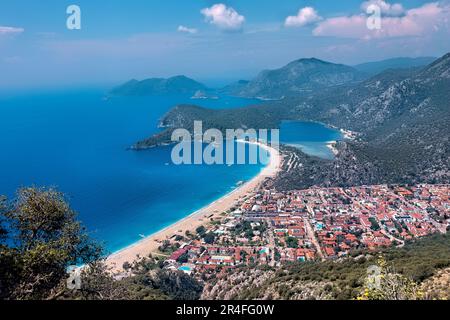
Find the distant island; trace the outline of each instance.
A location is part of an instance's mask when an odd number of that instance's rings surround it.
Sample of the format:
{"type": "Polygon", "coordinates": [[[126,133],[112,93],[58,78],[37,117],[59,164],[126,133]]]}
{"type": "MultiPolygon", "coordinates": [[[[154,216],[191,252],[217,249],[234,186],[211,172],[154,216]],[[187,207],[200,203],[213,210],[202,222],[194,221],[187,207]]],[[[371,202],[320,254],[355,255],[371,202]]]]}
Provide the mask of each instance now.
{"type": "Polygon", "coordinates": [[[207,92],[203,90],[199,90],[195,92],[195,94],[190,98],[193,99],[218,99],[219,97],[215,95],[207,93],[207,92]]]}
{"type": "Polygon", "coordinates": [[[156,95],[179,94],[187,94],[194,95],[198,92],[207,92],[208,88],[204,85],[194,80],[182,75],[164,79],[166,78],[152,78],[140,81],[133,79],[113,89],[109,94],[116,96],[137,96],[156,95]]]}

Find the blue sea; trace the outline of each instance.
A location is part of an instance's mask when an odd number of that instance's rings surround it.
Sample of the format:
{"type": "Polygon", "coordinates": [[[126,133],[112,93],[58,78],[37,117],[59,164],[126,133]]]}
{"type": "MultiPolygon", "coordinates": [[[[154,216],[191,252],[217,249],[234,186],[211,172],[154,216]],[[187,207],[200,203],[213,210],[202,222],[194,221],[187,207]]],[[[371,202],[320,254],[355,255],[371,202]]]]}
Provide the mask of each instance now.
{"type": "MultiPolygon", "coordinates": [[[[264,165],[220,165],[174,166],[170,161],[171,146],[160,147],[138,152],[127,150],[132,144],[157,132],[158,120],[173,106],[180,103],[198,104],[210,108],[234,108],[259,103],[255,100],[227,97],[221,97],[217,100],[191,100],[189,96],[123,97],[104,99],[106,91],[101,89],[78,90],[0,94],[0,193],[12,198],[16,189],[22,186],[54,186],[64,193],[93,237],[102,241],[109,252],[113,252],[129,245],[177,221],[231,191],[239,182],[249,180],[260,172],[264,165]]],[[[328,129],[318,124],[311,133],[316,137],[311,139],[306,131],[311,129],[309,123],[297,123],[294,127],[288,126],[286,139],[290,141],[314,141],[319,144],[329,140],[328,129]]],[[[283,140],[284,127],[280,133],[283,140]]]]}
{"type": "Polygon", "coordinates": [[[313,122],[289,121],[285,121],[281,123],[280,134],[280,142],[284,144],[299,148],[304,152],[310,155],[325,159],[333,159],[334,156],[331,150],[327,147],[327,143],[333,141],[338,141],[343,139],[343,136],[340,131],[326,126],[320,123],[313,122]]]}

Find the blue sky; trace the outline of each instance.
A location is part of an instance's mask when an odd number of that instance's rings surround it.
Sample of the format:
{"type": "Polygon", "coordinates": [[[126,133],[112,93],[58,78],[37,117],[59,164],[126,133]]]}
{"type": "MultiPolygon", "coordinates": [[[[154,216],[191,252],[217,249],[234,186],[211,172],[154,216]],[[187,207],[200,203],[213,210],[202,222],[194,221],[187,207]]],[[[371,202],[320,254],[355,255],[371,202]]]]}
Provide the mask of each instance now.
{"type": "Polygon", "coordinates": [[[78,0],[65,1],[57,0],[32,1],[26,0],[5,1],[0,2],[0,88],[16,87],[69,86],[88,84],[116,84],[131,78],[161,77],[182,74],[212,83],[251,78],[262,69],[279,67],[292,60],[304,57],[315,57],[335,62],[351,64],[400,56],[439,56],[450,51],[450,1],[407,0],[390,1],[369,0],[370,4],[376,4],[381,10],[382,30],[370,31],[366,28],[366,0],[331,1],[327,0],[244,0],[222,1],[196,0],[110,0],[106,1],[78,0]],[[66,26],[66,8],[73,3],[81,8],[81,30],[68,30],[66,26]]]}

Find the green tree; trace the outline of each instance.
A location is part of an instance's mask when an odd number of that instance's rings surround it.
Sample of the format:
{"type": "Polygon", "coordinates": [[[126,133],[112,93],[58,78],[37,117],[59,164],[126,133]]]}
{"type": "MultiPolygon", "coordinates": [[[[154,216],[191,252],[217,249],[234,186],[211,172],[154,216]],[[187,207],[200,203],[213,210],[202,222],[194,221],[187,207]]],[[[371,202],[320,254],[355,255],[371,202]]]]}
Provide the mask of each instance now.
{"type": "Polygon", "coordinates": [[[205,242],[205,243],[209,244],[213,244],[215,239],[215,235],[214,234],[210,232],[211,233],[207,233],[203,238],[205,242]]]}
{"type": "Polygon", "coordinates": [[[381,228],[379,224],[374,217],[370,217],[369,220],[371,223],[371,229],[375,231],[379,231],[381,228]]]}
{"type": "Polygon", "coordinates": [[[286,243],[289,248],[298,248],[298,240],[294,237],[290,237],[290,236],[286,238],[286,243]]]}
{"type": "Polygon", "coordinates": [[[76,214],[69,206],[61,193],[53,189],[23,188],[18,191],[17,199],[9,205],[5,205],[5,198],[1,202],[0,221],[8,227],[2,227],[2,239],[0,243],[0,297],[14,299],[49,299],[56,298],[64,292],[67,275],[67,268],[72,265],[89,264],[99,259],[102,253],[101,247],[90,239],[82,225],[76,221],[76,214]]]}
{"type": "Polygon", "coordinates": [[[206,230],[206,228],[202,225],[203,226],[198,226],[200,227],[196,228],[196,231],[199,236],[203,236],[205,234],[206,230]]]}
{"type": "Polygon", "coordinates": [[[94,263],[90,264],[88,268],[83,268],[81,275],[81,286],[80,290],[70,291],[66,291],[66,295],[62,298],[72,299],[93,300],[128,300],[133,298],[133,294],[132,287],[123,281],[116,281],[113,274],[103,262],[99,261],[94,263]]]}
{"type": "Polygon", "coordinates": [[[183,254],[177,259],[177,262],[182,263],[187,263],[189,260],[189,256],[187,252],[183,254]]]}
{"type": "Polygon", "coordinates": [[[0,299],[83,299],[87,300],[160,299],[199,299],[203,286],[193,278],[181,272],[173,272],[163,269],[163,263],[149,256],[127,264],[127,277],[117,277],[102,259],[102,248],[89,238],[86,231],[76,219],[76,214],[69,206],[60,192],[52,189],[25,188],[18,191],[17,200],[7,203],[5,198],[0,198],[0,299]],[[81,287],[74,290],[67,289],[68,266],[83,265],[80,275],[81,287]]]}

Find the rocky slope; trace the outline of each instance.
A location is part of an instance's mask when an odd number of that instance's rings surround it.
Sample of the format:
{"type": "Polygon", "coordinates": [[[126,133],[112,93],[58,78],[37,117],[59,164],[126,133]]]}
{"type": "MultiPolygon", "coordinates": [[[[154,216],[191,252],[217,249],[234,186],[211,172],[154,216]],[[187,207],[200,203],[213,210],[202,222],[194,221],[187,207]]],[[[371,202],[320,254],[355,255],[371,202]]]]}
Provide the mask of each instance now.
{"type": "Polygon", "coordinates": [[[421,288],[423,292],[426,299],[433,300],[439,299],[442,300],[450,300],[450,268],[446,268],[438,272],[433,276],[422,283],[421,288]]]}
{"type": "Polygon", "coordinates": [[[391,269],[412,281],[422,288],[424,299],[445,298],[449,293],[448,287],[449,281],[450,252],[448,248],[450,236],[437,234],[407,244],[401,248],[388,248],[377,253],[364,251],[354,251],[349,257],[331,261],[300,262],[283,265],[279,268],[257,267],[240,268],[222,273],[217,277],[210,280],[205,284],[201,299],[220,299],[267,300],[271,299],[288,300],[304,300],[308,299],[321,300],[328,300],[332,299],[343,300],[355,299],[363,294],[366,284],[368,267],[376,265],[380,254],[391,269]]]}

